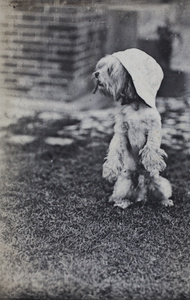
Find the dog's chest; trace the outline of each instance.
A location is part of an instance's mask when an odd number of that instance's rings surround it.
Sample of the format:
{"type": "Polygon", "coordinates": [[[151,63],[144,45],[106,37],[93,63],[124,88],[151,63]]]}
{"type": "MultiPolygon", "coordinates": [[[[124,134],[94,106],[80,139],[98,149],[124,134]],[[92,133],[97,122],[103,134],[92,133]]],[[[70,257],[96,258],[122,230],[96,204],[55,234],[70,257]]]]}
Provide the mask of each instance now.
{"type": "Polygon", "coordinates": [[[119,110],[118,113],[116,115],[116,122],[115,127],[116,130],[126,134],[130,131],[136,130],[140,128],[140,127],[144,129],[145,125],[143,125],[145,117],[143,109],[135,110],[130,106],[127,106],[129,107],[119,110]]]}
{"type": "Polygon", "coordinates": [[[118,132],[126,136],[132,147],[133,148],[137,148],[137,150],[143,147],[146,141],[147,123],[146,125],[145,118],[146,120],[144,113],[145,113],[143,109],[135,110],[130,106],[129,106],[122,109],[120,110],[116,117],[115,132],[118,132]]]}

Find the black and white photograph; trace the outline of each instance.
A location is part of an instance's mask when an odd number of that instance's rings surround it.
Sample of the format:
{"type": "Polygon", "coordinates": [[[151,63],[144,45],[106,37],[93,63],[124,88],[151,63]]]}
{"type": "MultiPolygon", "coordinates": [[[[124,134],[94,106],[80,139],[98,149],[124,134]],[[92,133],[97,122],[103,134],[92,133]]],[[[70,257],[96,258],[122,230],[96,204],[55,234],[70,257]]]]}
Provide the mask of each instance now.
{"type": "Polygon", "coordinates": [[[190,300],[190,4],[189,0],[0,0],[0,300],[179,300],[190,300]]]}

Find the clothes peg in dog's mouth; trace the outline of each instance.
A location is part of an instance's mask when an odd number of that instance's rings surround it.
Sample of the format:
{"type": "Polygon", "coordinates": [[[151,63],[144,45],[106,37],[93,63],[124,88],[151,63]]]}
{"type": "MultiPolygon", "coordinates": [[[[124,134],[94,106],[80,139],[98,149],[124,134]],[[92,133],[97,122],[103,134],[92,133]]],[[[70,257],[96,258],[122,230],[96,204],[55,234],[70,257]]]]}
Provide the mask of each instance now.
{"type": "Polygon", "coordinates": [[[99,81],[101,80],[97,80],[96,83],[95,87],[93,91],[93,94],[95,94],[98,89],[98,87],[103,87],[103,84],[99,81]]]}
{"type": "Polygon", "coordinates": [[[99,82],[97,81],[92,93],[95,94],[98,88],[99,84],[99,82]]]}

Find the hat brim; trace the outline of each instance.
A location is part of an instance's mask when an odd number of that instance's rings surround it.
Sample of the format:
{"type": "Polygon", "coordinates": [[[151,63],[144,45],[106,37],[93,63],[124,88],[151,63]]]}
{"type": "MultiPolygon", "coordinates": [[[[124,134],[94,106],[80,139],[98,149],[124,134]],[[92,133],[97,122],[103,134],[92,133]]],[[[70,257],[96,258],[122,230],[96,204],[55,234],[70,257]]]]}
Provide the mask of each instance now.
{"type": "Polygon", "coordinates": [[[143,51],[134,48],[114,53],[111,55],[118,59],[128,72],[132,79],[137,93],[145,102],[147,104],[151,107],[156,107],[155,102],[157,93],[159,89],[164,76],[162,69],[155,59],[143,51]]]}

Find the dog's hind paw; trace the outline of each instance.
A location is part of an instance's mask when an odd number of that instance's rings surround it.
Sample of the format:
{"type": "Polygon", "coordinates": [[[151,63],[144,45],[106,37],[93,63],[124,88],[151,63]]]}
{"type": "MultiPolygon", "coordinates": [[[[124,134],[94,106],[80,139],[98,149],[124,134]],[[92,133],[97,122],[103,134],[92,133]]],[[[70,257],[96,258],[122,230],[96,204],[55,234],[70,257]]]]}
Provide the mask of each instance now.
{"type": "Polygon", "coordinates": [[[131,202],[127,199],[119,199],[113,196],[110,196],[109,201],[109,202],[113,202],[114,203],[114,207],[119,207],[123,209],[127,208],[128,207],[133,204],[131,203],[133,202],[131,202]]]}
{"type": "Polygon", "coordinates": [[[165,199],[163,200],[162,200],[161,204],[167,207],[175,206],[174,205],[174,204],[173,200],[169,199],[165,199]]]}
{"type": "Polygon", "coordinates": [[[137,197],[136,202],[139,202],[137,203],[141,202],[146,203],[147,201],[147,196],[145,195],[143,196],[138,196],[138,199],[137,197]]]}
{"type": "Polygon", "coordinates": [[[119,207],[123,209],[125,209],[129,207],[131,204],[132,206],[132,202],[128,201],[130,200],[124,199],[123,200],[119,200],[115,201],[114,207],[119,207]]]}

